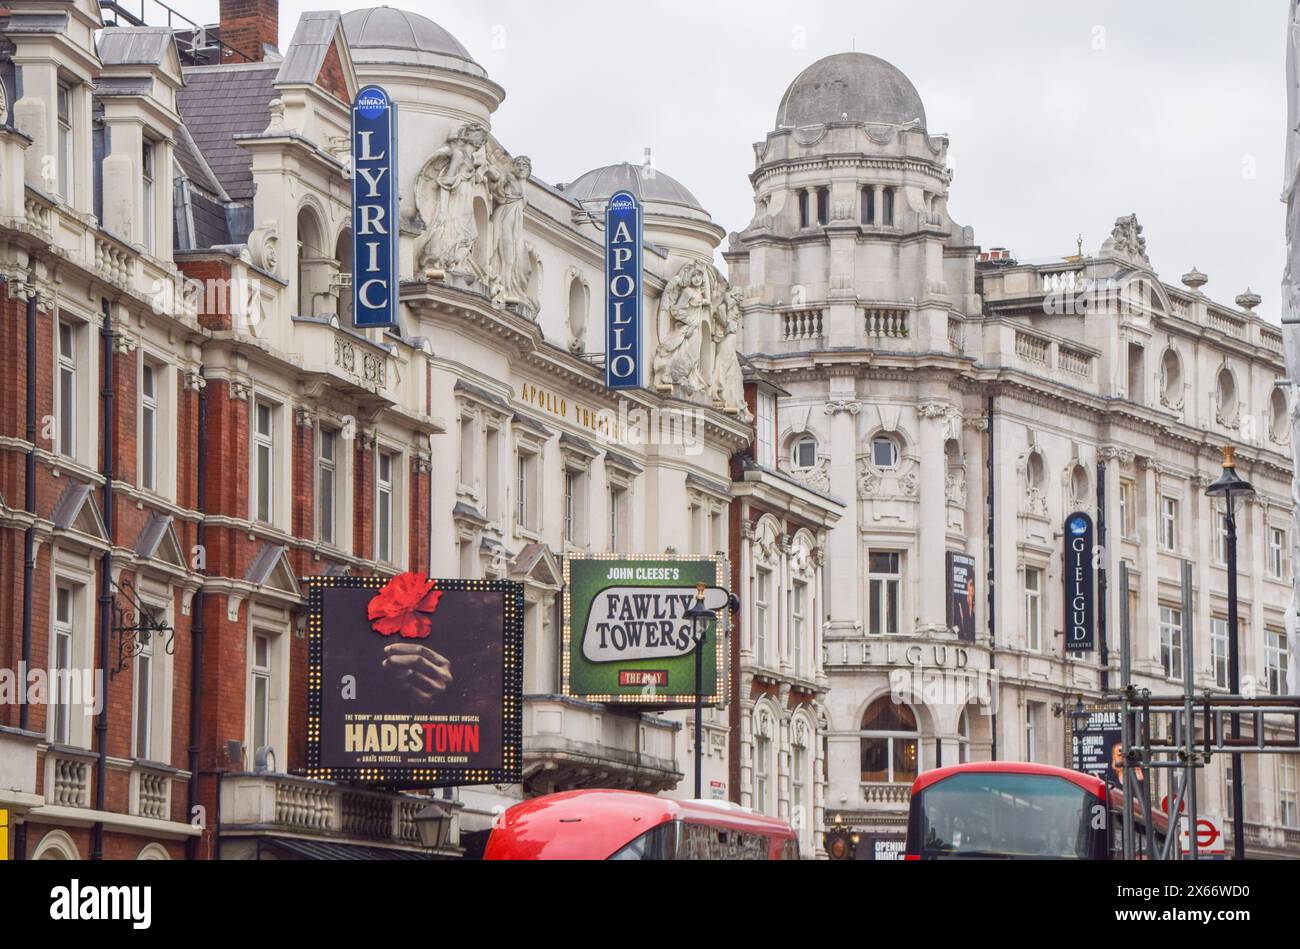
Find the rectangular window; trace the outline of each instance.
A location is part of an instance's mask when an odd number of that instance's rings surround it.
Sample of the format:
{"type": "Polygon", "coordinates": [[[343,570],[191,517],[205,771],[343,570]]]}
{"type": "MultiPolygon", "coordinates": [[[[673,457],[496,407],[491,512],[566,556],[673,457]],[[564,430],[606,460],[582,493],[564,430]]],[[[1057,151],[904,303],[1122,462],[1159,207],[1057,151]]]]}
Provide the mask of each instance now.
{"type": "Polygon", "coordinates": [[[1025,572],[1025,603],[1027,647],[1031,652],[1041,652],[1043,648],[1042,639],[1042,570],[1028,569],[1025,572]]]}
{"type": "Polygon", "coordinates": [[[1037,762],[1036,731],[1036,703],[1026,703],[1025,722],[1025,746],[1026,762],[1037,762]]]}
{"type": "Polygon", "coordinates": [[[516,477],[515,481],[516,499],[516,517],[517,527],[522,529],[527,527],[529,512],[528,497],[529,457],[520,451],[516,456],[516,477]]]}
{"type": "Polygon", "coordinates": [[[1226,564],[1228,560],[1229,534],[1227,514],[1216,509],[1213,514],[1214,518],[1216,543],[1215,555],[1217,564],[1226,564]]]}
{"type": "Polygon", "coordinates": [[[861,223],[865,225],[871,225],[875,223],[875,209],[874,188],[869,186],[862,189],[861,194],[861,223]]]}
{"type": "Polygon", "coordinates": [[[795,674],[804,674],[805,647],[808,583],[794,581],[792,588],[791,628],[793,665],[795,674]]]}
{"type": "Polygon", "coordinates": [[[1276,696],[1288,695],[1288,655],[1287,638],[1285,632],[1278,630],[1266,630],[1264,651],[1266,680],[1269,693],[1276,696]]]}
{"type": "Polygon", "coordinates": [[[321,544],[336,545],[338,541],[337,534],[338,448],[339,435],[337,431],[321,428],[320,433],[320,443],[317,464],[317,489],[318,535],[321,544]]]}
{"type": "Polygon", "coordinates": [[[1222,689],[1228,689],[1230,685],[1229,669],[1230,649],[1230,640],[1227,620],[1214,617],[1211,622],[1211,647],[1214,681],[1216,687],[1222,689]]]}
{"type": "Polygon", "coordinates": [[[1165,497],[1161,499],[1161,547],[1167,551],[1176,551],[1178,543],[1178,531],[1179,503],[1177,499],[1165,497]]]}
{"type": "Polygon", "coordinates": [[[252,662],[250,668],[250,692],[252,699],[252,747],[250,751],[254,754],[260,749],[270,745],[272,664],[272,645],[270,636],[263,634],[254,634],[252,662]]]}
{"type": "Polygon", "coordinates": [[[142,145],[143,215],[142,228],[144,249],[150,253],[155,253],[155,223],[156,206],[155,201],[154,144],[147,141],[142,145]]]}
{"type": "Polygon", "coordinates": [[[140,484],[143,489],[152,491],[157,489],[157,435],[158,413],[157,371],[152,364],[146,362],[142,364],[141,387],[140,430],[140,484]]]}
{"type": "Polygon", "coordinates": [[[485,497],[485,513],[489,522],[495,524],[502,520],[502,508],[500,495],[501,487],[498,474],[499,462],[500,434],[498,430],[490,429],[487,433],[484,459],[485,477],[484,493],[485,497]]]}
{"type": "Polygon", "coordinates": [[[770,754],[770,739],[761,735],[756,735],[754,745],[754,809],[762,813],[768,813],[769,758],[770,754]]]}
{"type": "Polygon", "coordinates": [[[1181,610],[1161,606],[1160,611],[1160,626],[1161,660],[1162,668],[1166,677],[1181,680],[1183,676],[1182,648],[1183,619],[1181,610]]]}
{"type": "Polygon", "coordinates": [[[140,653],[134,658],[135,694],[135,732],[134,755],[138,760],[151,760],[152,683],[154,657],[153,650],[153,636],[147,632],[140,633],[139,645],[140,653]]]}
{"type": "Polygon", "coordinates": [[[58,322],[58,379],[56,392],[58,428],[57,434],[58,454],[73,458],[76,454],[76,422],[78,415],[77,403],[79,392],[77,364],[78,327],[66,320],[58,322]]]}
{"type": "Polygon", "coordinates": [[[460,425],[460,466],[459,479],[460,485],[466,488],[473,489],[476,485],[477,474],[476,469],[476,459],[477,423],[473,417],[462,417],[460,425]]]}
{"type": "Polygon", "coordinates": [[[621,486],[612,486],[609,492],[609,552],[627,553],[625,549],[630,540],[629,515],[629,489],[621,486]]]}
{"type": "Polygon", "coordinates": [[[901,554],[896,552],[871,552],[869,556],[868,593],[868,630],[871,635],[891,635],[900,632],[901,554]]]}
{"type": "Polygon", "coordinates": [[[771,571],[759,567],[755,574],[753,649],[755,664],[761,666],[768,665],[768,629],[770,620],[771,592],[771,571]]]}
{"type": "Polygon", "coordinates": [[[394,476],[394,456],[390,453],[381,451],[378,455],[376,522],[376,559],[381,562],[392,563],[394,559],[392,538],[393,520],[394,476]]]}
{"type": "Polygon", "coordinates": [[[74,199],[75,171],[75,146],[72,119],[72,91],[70,85],[60,84],[57,91],[58,151],[58,180],[56,184],[57,194],[68,204],[72,204],[74,199]]]}
{"type": "Polygon", "coordinates": [[[818,189],[817,196],[817,209],[818,223],[823,226],[829,223],[830,219],[830,190],[827,188],[818,189]]]}
{"type": "Polygon", "coordinates": [[[574,543],[576,539],[576,513],[579,473],[571,470],[566,470],[564,477],[564,501],[563,534],[564,540],[568,543],[574,543]]]}
{"type": "Polygon", "coordinates": [[[273,502],[275,447],[275,407],[262,401],[256,401],[254,405],[253,456],[253,519],[270,525],[274,512],[273,502]]]}
{"type": "Polygon", "coordinates": [[[1297,780],[1298,762],[1300,756],[1292,755],[1280,755],[1279,760],[1279,820],[1282,826],[1289,829],[1300,828],[1300,816],[1297,780]]]}
{"type": "Polygon", "coordinates": [[[798,202],[799,210],[799,228],[805,228],[809,227],[811,223],[810,202],[810,196],[808,191],[804,190],[799,192],[799,198],[798,202]]]}
{"type": "Polygon", "coordinates": [[[895,195],[893,188],[885,188],[883,194],[883,226],[890,227],[894,226],[894,217],[895,195]]]}
{"type": "Polygon", "coordinates": [[[1284,529],[1270,528],[1269,533],[1269,541],[1268,560],[1270,576],[1276,579],[1285,579],[1286,559],[1287,533],[1284,529]]]}
{"type": "Polygon", "coordinates": [[[66,745],[70,743],[71,705],[70,682],[75,631],[74,622],[74,593],[70,587],[60,585],[56,589],[50,676],[51,702],[51,716],[50,739],[54,744],[66,745]]]}
{"type": "Polygon", "coordinates": [[[775,466],[775,397],[769,393],[760,392],[757,396],[757,463],[764,467],[771,468],[775,466]]]}
{"type": "Polygon", "coordinates": [[[1133,482],[1127,481],[1121,481],[1120,486],[1119,504],[1120,510],[1120,521],[1122,536],[1126,538],[1133,538],[1136,534],[1134,494],[1135,490],[1133,482]]]}

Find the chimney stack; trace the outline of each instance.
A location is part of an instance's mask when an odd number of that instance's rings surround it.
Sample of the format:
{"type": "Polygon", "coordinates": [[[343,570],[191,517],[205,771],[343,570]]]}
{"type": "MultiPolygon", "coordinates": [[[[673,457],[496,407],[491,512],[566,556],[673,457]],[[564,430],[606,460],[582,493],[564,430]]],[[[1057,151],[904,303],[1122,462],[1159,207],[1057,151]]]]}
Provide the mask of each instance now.
{"type": "MultiPolygon", "coordinates": [[[[260,61],[264,60],[267,49],[278,50],[279,0],[220,0],[220,13],[219,36],[225,45],[241,52],[253,60],[260,61]]],[[[239,55],[226,52],[223,58],[225,62],[245,62],[239,55]]]]}

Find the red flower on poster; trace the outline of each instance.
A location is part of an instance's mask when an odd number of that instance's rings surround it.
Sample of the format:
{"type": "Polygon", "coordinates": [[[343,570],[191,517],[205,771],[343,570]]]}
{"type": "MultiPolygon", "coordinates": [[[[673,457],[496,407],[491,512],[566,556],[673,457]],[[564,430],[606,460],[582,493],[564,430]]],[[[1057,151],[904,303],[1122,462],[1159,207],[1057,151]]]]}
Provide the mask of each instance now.
{"type": "Polygon", "coordinates": [[[394,578],[371,601],[368,607],[368,617],[375,632],[387,637],[399,635],[405,640],[426,640],[432,634],[432,620],[443,592],[434,588],[434,582],[416,573],[407,573],[394,578]]]}

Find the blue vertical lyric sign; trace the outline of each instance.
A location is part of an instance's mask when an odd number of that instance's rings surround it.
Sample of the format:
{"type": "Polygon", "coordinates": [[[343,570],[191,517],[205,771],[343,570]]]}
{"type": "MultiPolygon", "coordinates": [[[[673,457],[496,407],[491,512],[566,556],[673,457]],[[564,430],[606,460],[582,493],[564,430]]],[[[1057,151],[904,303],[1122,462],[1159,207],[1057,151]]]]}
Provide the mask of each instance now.
{"type": "Polygon", "coordinates": [[[643,286],[642,253],[642,209],[636,197],[623,190],[610,198],[606,214],[606,386],[612,390],[637,389],[641,384],[641,351],[643,286]]]}
{"type": "Polygon", "coordinates": [[[1066,653],[1090,652],[1095,650],[1094,553],[1094,526],[1091,516],[1081,512],[1071,516],[1066,520],[1064,562],[1066,653]]]}
{"type": "Polygon", "coordinates": [[[359,328],[394,327],[398,322],[398,253],[397,108],[383,88],[369,85],[360,91],[352,110],[353,288],[354,323],[359,328]]]}

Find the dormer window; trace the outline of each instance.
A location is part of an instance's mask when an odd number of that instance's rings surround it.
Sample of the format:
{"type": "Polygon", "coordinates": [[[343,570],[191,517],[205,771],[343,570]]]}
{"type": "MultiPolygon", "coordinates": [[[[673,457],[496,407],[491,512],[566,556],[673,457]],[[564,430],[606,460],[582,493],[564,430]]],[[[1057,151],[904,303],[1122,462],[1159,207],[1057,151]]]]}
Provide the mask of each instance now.
{"type": "Polygon", "coordinates": [[[142,165],[143,225],[142,238],[144,248],[150,253],[155,253],[155,219],[156,215],[155,162],[155,147],[153,143],[145,141],[142,148],[142,165]]]}
{"type": "Polygon", "coordinates": [[[72,119],[72,91],[69,85],[59,84],[57,91],[57,120],[58,124],[57,141],[58,180],[56,184],[57,193],[68,205],[74,202],[74,176],[75,158],[72,119]]]}

